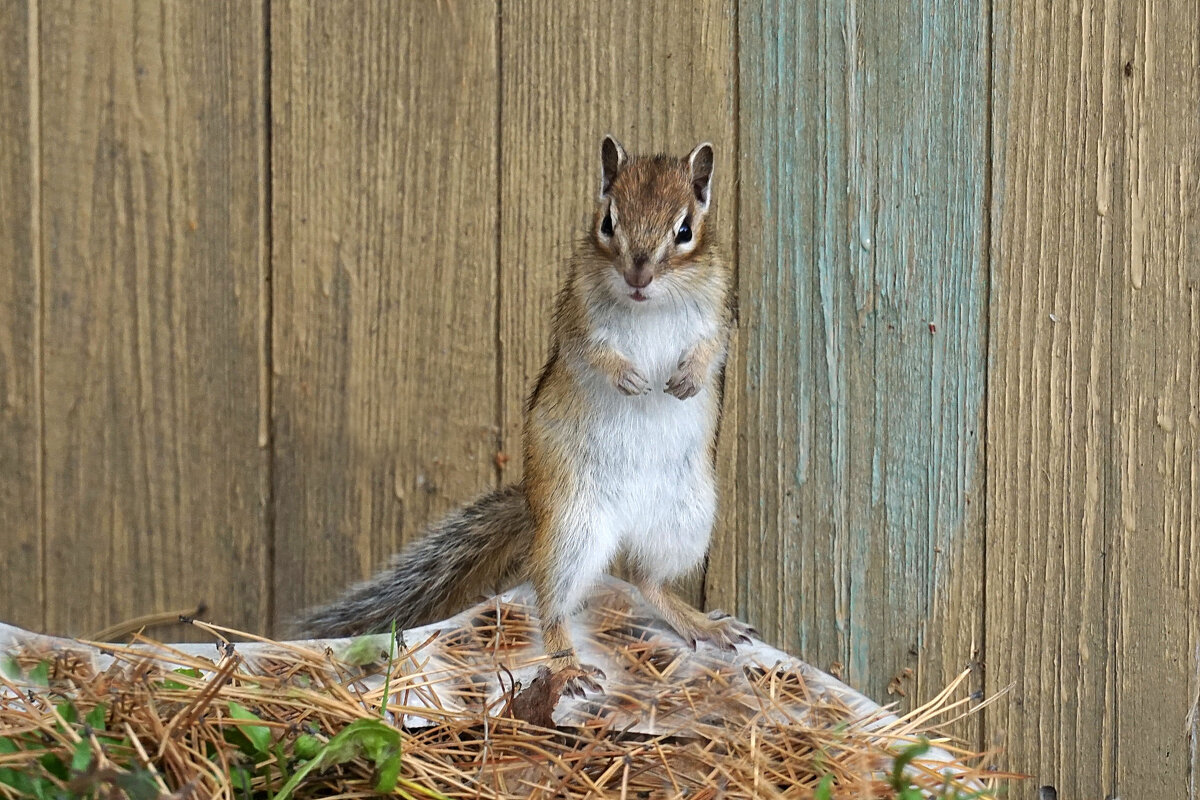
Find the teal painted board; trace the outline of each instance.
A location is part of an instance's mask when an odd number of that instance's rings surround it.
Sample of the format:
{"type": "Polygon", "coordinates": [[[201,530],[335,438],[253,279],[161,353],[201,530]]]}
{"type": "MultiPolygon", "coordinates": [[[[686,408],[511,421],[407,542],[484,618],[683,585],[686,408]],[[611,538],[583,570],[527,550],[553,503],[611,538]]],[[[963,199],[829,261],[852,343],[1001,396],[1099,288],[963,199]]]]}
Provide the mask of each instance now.
{"type": "Polygon", "coordinates": [[[0,0],[0,253],[5,254],[0,260],[0,542],[0,576],[0,620],[30,628],[43,626],[42,549],[40,531],[40,403],[39,364],[40,286],[37,255],[36,146],[31,118],[35,107],[36,24],[35,10],[22,0],[0,0]]]}
{"type": "Polygon", "coordinates": [[[886,701],[890,688],[926,696],[972,660],[982,621],[981,431],[985,374],[985,204],[988,23],[985,4],[883,3],[812,5],[746,0],[740,8],[740,309],[739,362],[738,481],[744,492],[737,532],[717,543],[709,570],[708,599],[747,615],[769,638],[820,666],[840,670],[851,683],[886,701]]]}

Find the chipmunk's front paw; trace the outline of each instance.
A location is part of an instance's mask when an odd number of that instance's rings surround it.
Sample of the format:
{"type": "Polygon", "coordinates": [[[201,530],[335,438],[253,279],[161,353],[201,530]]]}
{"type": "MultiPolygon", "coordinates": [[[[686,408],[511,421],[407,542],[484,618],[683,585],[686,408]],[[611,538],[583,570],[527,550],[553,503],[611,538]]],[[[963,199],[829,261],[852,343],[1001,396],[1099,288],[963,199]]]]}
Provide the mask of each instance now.
{"type": "Polygon", "coordinates": [[[665,391],[670,394],[682,400],[692,397],[699,392],[703,379],[689,362],[680,363],[679,369],[668,379],[665,391]]]}
{"type": "Polygon", "coordinates": [[[632,365],[628,365],[623,369],[615,382],[615,387],[625,395],[644,395],[650,391],[651,385],[645,376],[632,365]]]}

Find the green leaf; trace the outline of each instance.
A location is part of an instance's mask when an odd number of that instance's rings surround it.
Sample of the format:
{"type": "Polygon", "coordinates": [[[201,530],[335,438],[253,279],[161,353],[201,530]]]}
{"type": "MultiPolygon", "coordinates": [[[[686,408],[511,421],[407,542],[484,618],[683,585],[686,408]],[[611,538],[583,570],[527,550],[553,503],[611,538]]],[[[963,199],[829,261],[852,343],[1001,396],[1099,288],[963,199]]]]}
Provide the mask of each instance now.
{"type": "Polygon", "coordinates": [[[56,785],[47,778],[39,777],[32,777],[23,771],[7,768],[0,768],[0,785],[10,787],[16,790],[18,797],[50,797],[49,793],[54,791],[56,785]]]}
{"type": "MultiPolygon", "coordinates": [[[[201,672],[195,668],[181,668],[183,667],[172,670],[174,674],[200,679],[202,676],[201,672]]],[[[170,679],[164,679],[161,683],[162,688],[173,690],[183,690],[187,688],[187,685],[181,682],[170,679]]]]}
{"type": "Polygon", "coordinates": [[[930,746],[927,740],[923,739],[902,749],[893,762],[892,772],[889,781],[893,789],[898,793],[908,788],[910,783],[904,774],[909,765],[916,759],[930,750],[930,746]]]}
{"type": "Polygon", "coordinates": [[[93,756],[91,748],[90,741],[85,739],[77,743],[74,748],[70,767],[72,771],[79,772],[84,772],[90,764],[93,756]]]}
{"type": "Polygon", "coordinates": [[[104,730],[106,718],[106,706],[102,703],[95,706],[87,715],[85,719],[86,724],[94,730],[99,731],[104,730]]]}
{"type": "Polygon", "coordinates": [[[0,785],[7,786],[17,790],[20,795],[30,794],[32,791],[32,782],[30,778],[22,773],[10,768],[0,768],[0,785]]]}
{"type": "Polygon", "coordinates": [[[306,763],[302,765],[280,790],[273,800],[287,800],[310,773],[354,760],[364,758],[375,765],[377,773],[376,792],[381,793],[397,792],[405,796],[415,793],[434,800],[450,800],[445,795],[398,776],[402,766],[401,756],[402,736],[400,731],[377,719],[362,719],[354,722],[332,738],[306,763]]]}
{"type": "MultiPolygon", "coordinates": [[[[258,725],[242,725],[237,728],[246,738],[253,748],[255,754],[265,757],[269,755],[269,751],[271,735],[269,727],[258,725]]],[[[235,701],[229,701],[230,718],[240,720],[261,722],[259,717],[235,701]]]]}
{"type": "Polygon", "coordinates": [[[280,773],[281,780],[286,781],[290,777],[289,770],[289,760],[286,755],[284,748],[284,743],[280,740],[271,751],[275,757],[275,763],[280,773]]]}
{"type": "Polygon", "coordinates": [[[377,663],[381,660],[381,654],[385,654],[385,635],[373,634],[359,637],[352,640],[338,656],[340,661],[356,666],[364,666],[377,663]]]}
{"type": "Polygon", "coordinates": [[[393,618],[391,625],[386,673],[380,712],[380,717],[386,720],[387,716],[387,710],[390,694],[390,683],[396,655],[396,620],[393,618]]]}
{"type": "Polygon", "coordinates": [[[57,753],[48,753],[42,756],[38,760],[46,772],[62,780],[67,780],[70,776],[68,768],[57,753]]]}
{"type": "Polygon", "coordinates": [[[72,725],[76,724],[78,720],[78,714],[77,710],[73,704],[69,702],[62,702],[55,707],[58,714],[67,724],[72,725]]]}
{"type": "Polygon", "coordinates": [[[253,796],[251,790],[251,777],[250,772],[244,767],[240,766],[236,766],[232,768],[230,773],[231,785],[238,791],[239,795],[250,800],[253,796]]]}
{"type": "Polygon", "coordinates": [[[153,775],[148,771],[140,768],[134,771],[117,775],[114,782],[122,789],[130,800],[157,800],[160,796],[159,789],[153,775]]]}
{"type": "Polygon", "coordinates": [[[392,760],[399,761],[400,745],[400,732],[380,721],[372,719],[355,721],[329,740],[316,756],[300,767],[292,777],[281,789],[275,800],[286,800],[310,772],[365,757],[375,764],[381,777],[376,786],[376,792],[390,792],[395,785],[395,777],[399,772],[399,764],[393,765],[392,760]]]}
{"type": "Polygon", "coordinates": [[[319,738],[311,734],[303,734],[295,739],[294,748],[294,754],[299,758],[306,760],[314,758],[318,755],[323,744],[319,738]]]}
{"type": "Polygon", "coordinates": [[[832,787],[835,777],[831,774],[827,774],[821,780],[814,792],[814,800],[831,800],[832,796],[832,787]]]}
{"type": "Polygon", "coordinates": [[[49,673],[50,665],[48,661],[41,661],[32,669],[27,677],[30,683],[43,687],[49,687],[49,673]]]}
{"type": "Polygon", "coordinates": [[[7,679],[16,680],[22,677],[22,671],[19,662],[16,657],[10,654],[3,657],[3,659],[0,663],[0,670],[7,679]]]}
{"type": "Polygon", "coordinates": [[[34,784],[34,796],[39,800],[60,800],[53,784],[45,780],[37,780],[34,784]]]}
{"type": "Polygon", "coordinates": [[[378,775],[375,790],[381,793],[390,793],[395,789],[402,766],[401,752],[397,746],[397,749],[389,751],[380,758],[374,759],[377,765],[378,775]]]}

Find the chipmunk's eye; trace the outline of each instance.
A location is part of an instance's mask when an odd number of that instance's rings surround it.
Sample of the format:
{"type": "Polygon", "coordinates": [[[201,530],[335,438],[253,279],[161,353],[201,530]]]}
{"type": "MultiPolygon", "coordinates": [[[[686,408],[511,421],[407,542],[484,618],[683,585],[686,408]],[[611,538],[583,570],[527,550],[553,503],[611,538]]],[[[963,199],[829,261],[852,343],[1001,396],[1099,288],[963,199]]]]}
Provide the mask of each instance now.
{"type": "Polygon", "coordinates": [[[606,237],[610,237],[613,235],[614,231],[611,213],[606,213],[606,214],[602,221],[600,229],[601,233],[606,237]]]}
{"type": "Polygon", "coordinates": [[[692,234],[689,222],[689,218],[685,217],[676,234],[675,241],[677,245],[689,242],[692,238],[692,234]]]}

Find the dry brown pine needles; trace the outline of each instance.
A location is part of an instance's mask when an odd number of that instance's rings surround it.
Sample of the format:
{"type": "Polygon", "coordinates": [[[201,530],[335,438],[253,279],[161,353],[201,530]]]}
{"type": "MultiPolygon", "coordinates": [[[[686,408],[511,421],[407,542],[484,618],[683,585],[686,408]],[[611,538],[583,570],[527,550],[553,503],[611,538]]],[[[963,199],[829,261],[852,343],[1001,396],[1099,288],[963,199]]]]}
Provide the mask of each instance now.
{"type": "Polygon", "coordinates": [[[44,796],[245,798],[372,797],[387,793],[402,797],[853,798],[988,796],[998,773],[981,770],[982,758],[938,735],[935,727],[980,707],[965,696],[965,672],[936,698],[898,719],[829,677],[760,643],[737,654],[691,650],[661,628],[629,587],[612,580],[577,623],[582,656],[606,671],[605,696],[559,702],[553,678],[544,672],[530,599],[520,592],[482,604],[442,624],[410,632],[408,645],[394,648],[390,635],[325,645],[275,642],[196,621],[217,640],[216,652],[194,645],[165,645],[140,638],[130,645],[71,643],[12,632],[0,648],[11,653],[0,693],[0,797],[44,796]],[[892,774],[897,754],[903,754],[903,777],[892,774]]]}

